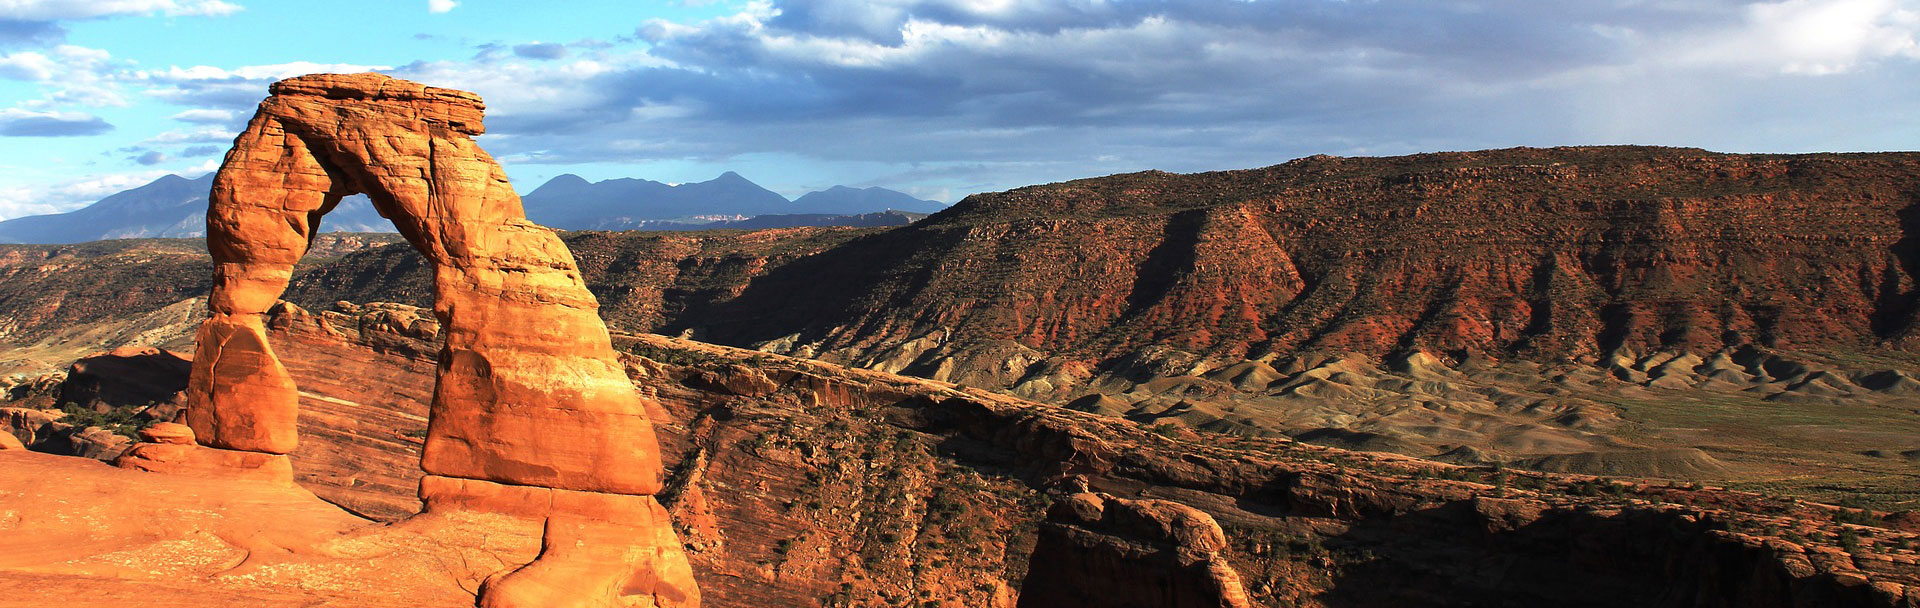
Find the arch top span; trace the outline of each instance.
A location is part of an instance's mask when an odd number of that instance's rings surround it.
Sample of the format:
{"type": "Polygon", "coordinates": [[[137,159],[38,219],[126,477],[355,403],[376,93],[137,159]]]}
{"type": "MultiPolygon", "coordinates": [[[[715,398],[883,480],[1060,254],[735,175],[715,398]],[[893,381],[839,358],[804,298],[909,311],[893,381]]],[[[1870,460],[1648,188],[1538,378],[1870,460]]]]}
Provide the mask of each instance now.
{"type": "Polygon", "coordinates": [[[568,249],[551,230],[529,222],[500,165],[470,138],[483,132],[484,105],[477,95],[370,74],[312,74],[277,82],[232,147],[214,180],[207,218],[207,241],[216,274],[207,319],[198,330],[186,417],[201,446],[280,459],[297,446],[298,389],[267,341],[263,316],[279,298],[324,218],[344,196],[361,192],[434,267],[434,308],[444,335],[422,461],[422,495],[430,509],[467,508],[543,518],[551,554],[491,583],[482,605],[543,605],[561,590],[590,591],[608,602],[643,593],[660,606],[698,606],[690,572],[654,495],[662,487],[659,451],[645,407],[615,356],[609,335],[568,249]],[[647,551],[617,542],[600,550],[576,536],[608,536],[606,526],[640,528],[647,551]]]}
{"type": "Polygon", "coordinates": [[[215,179],[208,219],[209,247],[235,260],[281,263],[300,258],[322,219],[345,196],[363,192],[414,246],[437,265],[476,256],[497,258],[506,244],[481,233],[516,224],[532,228],[502,169],[470,137],[484,132],[484,104],[477,95],[371,74],[312,74],[275,83],[227,157],[215,179]],[[214,232],[245,238],[212,239],[214,232]],[[276,221],[285,227],[264,225],[276,221]]]}
{"type": "Polygon", "coordinates": [[[269,85],[270,98],[310,97],[332,101],[337,106],[344,102],[370,102],[405,105],[383,108],[397,117],[412,113],[411,118],[429,125],[439,125],[467,135],[484,134],[483,120],[485,105],[480,96],[466,91],[428,86],[375,73],[356,74],[316,74],[294,77],[269,85]]]}

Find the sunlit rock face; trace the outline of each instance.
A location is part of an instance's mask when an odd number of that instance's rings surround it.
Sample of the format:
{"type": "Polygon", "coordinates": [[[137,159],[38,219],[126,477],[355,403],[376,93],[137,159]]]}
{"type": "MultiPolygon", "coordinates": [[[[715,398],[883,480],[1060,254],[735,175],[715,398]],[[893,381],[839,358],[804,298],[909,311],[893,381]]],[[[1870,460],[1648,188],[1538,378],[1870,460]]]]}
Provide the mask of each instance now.
{"type": "Polygon", "coordinates": [[[266,338],[265,319],[327,214],[345,196],[363,192],[434,267],[434,309],[443,339],[421,466],[428,474],[420,491],[429,511],[480,510],[545,520],[546,548],[535,562],[487,581],[482,606],[696,606],[699,600],[685,559],[653,496],[662,487],[659,452],[646,409],[615,358],[606,329],[566,247],[551,230],[529,222],[501,167],[470,138],[483,132],[481,99],[471,93],[430,87],[377,74],[301,76],[275,83],[213,181],[206,237],[216,267],[208,318],[199,329],[186,418],[202,447],[261,456],[210,460],[218,462],[276,461],[295,449],[299,391],[266,338]]]}

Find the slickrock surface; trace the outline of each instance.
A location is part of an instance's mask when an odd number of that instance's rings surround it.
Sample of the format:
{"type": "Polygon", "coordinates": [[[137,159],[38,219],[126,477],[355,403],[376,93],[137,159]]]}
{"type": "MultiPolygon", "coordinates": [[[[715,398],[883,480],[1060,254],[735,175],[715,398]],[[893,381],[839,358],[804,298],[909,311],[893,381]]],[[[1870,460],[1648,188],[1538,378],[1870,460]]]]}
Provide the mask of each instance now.
{"type": "Polygon", "coordinates": [[[164,475],[114,468],[93,460],[0,449],[0,607],[39,608],[85,602],[127,606],[273,608],[289,606],[376,607],[472,607],[475,591],[489,573],[534,559],[543,525],[539,520],[473,513],[425,517],[396,526],[373,526],[315,498],[304,490],[283,484],[186,473],[164,475]]]}
{"type": "Polygon", "coordinates": [[[429,87],[377,74],[319,74],[276,82],[214,178],[206,241],[214,262],[214,286],[207,299],[211,316],[198,330],[185,420],[203,447],[142,444],[119,462],[124,466],[157,471],[203,471],[236,464],[247,477],[292,472],[286,454],[296,451],[300,391],[270,345],[265,321],[326,214],[348,194],[364,193],[434,267],[434,311],[442,344],[421,465],[440,490],[422,494],[433,512],[467,507],[497,513],[503,503],[460,495],[480,481],[533,487],[541,493],[514,496],[541,503],[547,540],[538,560],[487,579],[479,604],[490,607],[655,605],[697,607],[699,597],[671,531],[662,527],[652,495],[661,489],[659,451],[644,405],[621,371],[596,307],[563,243],[551,231],[528,221],[500,166],[470,139],[483,132],[481,99],[469,93],[429,87]]]}

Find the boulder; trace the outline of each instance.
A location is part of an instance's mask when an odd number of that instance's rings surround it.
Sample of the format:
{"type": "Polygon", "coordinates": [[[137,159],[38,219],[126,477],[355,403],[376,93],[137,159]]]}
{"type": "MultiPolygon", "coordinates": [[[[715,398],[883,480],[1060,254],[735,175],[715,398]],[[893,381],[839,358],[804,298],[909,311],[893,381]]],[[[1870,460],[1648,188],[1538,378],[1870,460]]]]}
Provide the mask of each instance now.
{"type": "Polygon", "coordinates": [[[163,407],[181,401],[192,364],[189,359],[173,352],[150,346],[125,346],[111,351],[94,354],[74,361],[60,386],[57,399],[60,404],[72,403],[82,407],[103,411],[107,408],[155,406],[170,415],[175,410],[163,407]]]}
{"type": "Polygon", "coordinates": [[[1132,500],[1082,491],[1053,504],[1040,531],[1019,600],[1021,608],[1076,608],[1244,608],[1252,606],[1238,575],[1221,553],[1227,549],[1226,535],[1209,514],[1176,502],[1164,500],[1132,500]]]}
{"type": "Polygon", "coordinates": [[[162,422],[149,425],[138,432],[142,441],[151,443],[185,445],[193,445],[195,437],[191,428],[179,423],[162,422]]]}

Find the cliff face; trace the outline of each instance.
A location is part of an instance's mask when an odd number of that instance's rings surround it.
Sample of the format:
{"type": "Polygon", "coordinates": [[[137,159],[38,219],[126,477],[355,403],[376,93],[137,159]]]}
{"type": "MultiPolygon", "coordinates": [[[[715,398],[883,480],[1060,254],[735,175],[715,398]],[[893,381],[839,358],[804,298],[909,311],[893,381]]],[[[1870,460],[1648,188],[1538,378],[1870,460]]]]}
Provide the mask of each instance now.
{"type": "Polygon", "coordinates": [[[1372,159],[1310,158],[1263,169],[1189,175],[1144,172],[980,195],[907,228],[869,234],[751,275],[735,297],[693,307],[651,330],[988,388],[1144,422],[1244,434],[1283,434],[1335,445],[1462,460],[1563,457],[1541,467],[1710,479],[1777,479],[1824,470],[1872,471],[1856,488],[1911,487],[1889,462],[1859,455],[1916,449],[1909,438],[1800,432],[1825,427],[1920,430],[1900,404],[1913,397],[1920,365],[1914,351],[1915,204],[1920,202],[1920,154],[1755,156],[1660,148],[1509,149],[1372,159]],[[1806,448],[1786,457],[1758,456],[1790,445],[1806,448]],[[1676,415],[1669,403],[1699,404],[1676,415]]]}
{"type": "Polygon", "coordinates": [[[316,314],[284,303],[272,309],[266,321],[273,348],[300,386],[298,431],[303,439],[293,454],[295,480],[324,499],[371,518],[393,521],[421,511],[416,492],[421,475],[420,458],[436,371],[438,325],[429,310],[395,305],[346,306],[316,314]]]}
{"type": "MultiPolygon", "coordinates": [[[[600,313],[612,327],[630,331],[659,331],[677,320],[735,298],[753,280],[792,261],[826,251],[875,230],[803,227],[754,231],[664,232],[572,232],[561,235],[601,307],[600,313]]],[[[296,273],[284,298],[308,309],[323,310],[337,300],[394,302],[429,307],[432,280],[421,257],[403,246],[355,251],[296,273]]]]}
{"type": "Polygon", "coordinates": [[[1909,344],[1914,318],[1914,205],[1920,201],[1920,154],[1757,156],[1655,148],[1523,149],[1359,159],[1315,157],[1263,169],[1184,175],[1148,172],[977,195],[922,223],[862,239],[769,273],[725,305],[669,325],[705,329],[719,341],[746,344],[793,336],[795,343],[861,355],[939,330],[964,345],[1006,341],[1045,352],[1108,361],[1153,345],[1247,360],[1316,349],[1380,355],[1411,349],[1546,359],[1596,356],[1616,349],[1709,352],[1732,346],[1807,347],[1909,344]]]}

